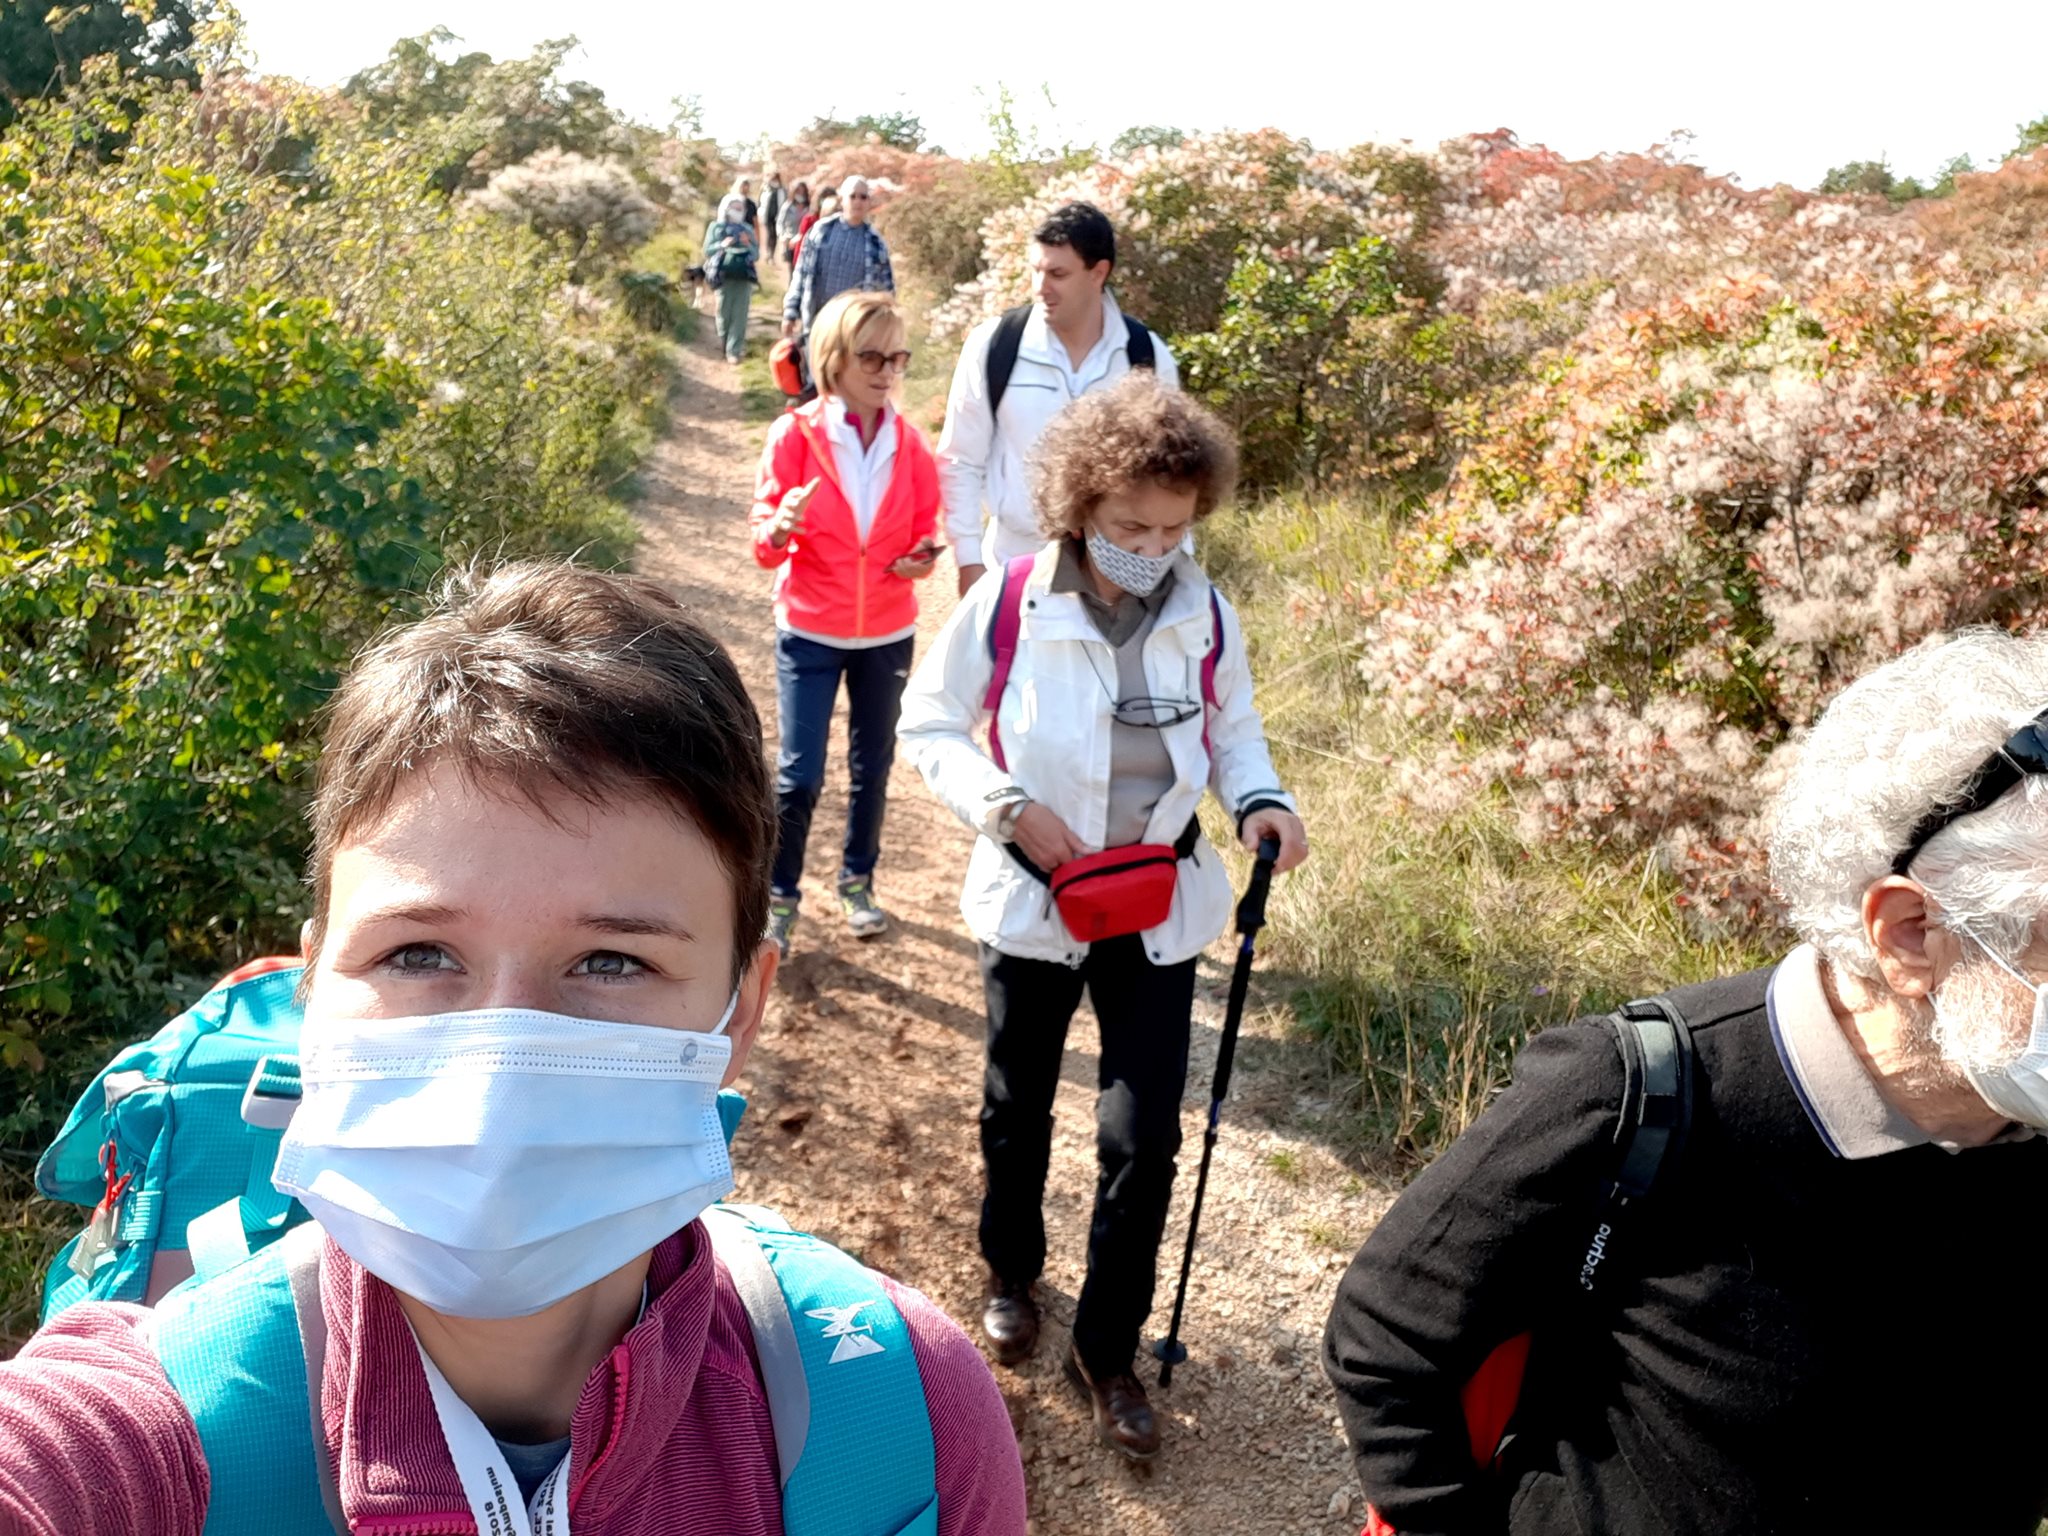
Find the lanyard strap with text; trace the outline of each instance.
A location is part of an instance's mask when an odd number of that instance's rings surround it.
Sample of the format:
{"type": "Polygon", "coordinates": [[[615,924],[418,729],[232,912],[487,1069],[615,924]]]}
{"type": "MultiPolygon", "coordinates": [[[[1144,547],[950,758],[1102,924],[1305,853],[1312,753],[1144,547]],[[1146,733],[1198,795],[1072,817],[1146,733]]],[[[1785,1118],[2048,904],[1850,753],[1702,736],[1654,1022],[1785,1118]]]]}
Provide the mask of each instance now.
{"type": "Polygon", "coordinates": [[[459,1398],[422,1346],[420,1354],[441,1427],[480,1536],[570,1536],[567,1493],[569,1458],[566,1454],[535,1491],[530,1508],[521,1502],[517,1482],[499,1446],[473,1411],[459,1398]]]}

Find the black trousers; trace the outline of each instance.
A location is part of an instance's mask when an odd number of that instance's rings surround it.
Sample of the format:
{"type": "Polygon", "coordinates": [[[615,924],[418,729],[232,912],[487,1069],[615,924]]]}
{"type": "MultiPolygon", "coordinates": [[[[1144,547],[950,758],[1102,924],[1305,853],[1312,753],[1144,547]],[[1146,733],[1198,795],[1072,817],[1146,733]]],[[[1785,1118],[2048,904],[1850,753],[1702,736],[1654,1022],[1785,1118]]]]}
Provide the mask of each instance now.
{"type": "Polygon", "coordinates": [[[1147,958],[1138,934],[1096,943],[1078,970],[1059,963],[1019,959],[982,945],[981,960],[989,1025],[986,1076],[980,1126],[986,1181],[980,1228],[981,1251],[996,1274],[1019,1285],[1038,1278],[1047,1252],[1042,1204],[1049,1163],[1053,1106],[1068,1026],[1086,987],[1100,1024],[1097,1125],[1099,1169],[1086,1269],[1073,1332],[1083,1362],[1095,1378],[1129,1371],[1154,1297],[1156,1265],[1180,1141],[1180,1104],[1187,1070],[1195,961],[1156,967],[1147,958]]]}

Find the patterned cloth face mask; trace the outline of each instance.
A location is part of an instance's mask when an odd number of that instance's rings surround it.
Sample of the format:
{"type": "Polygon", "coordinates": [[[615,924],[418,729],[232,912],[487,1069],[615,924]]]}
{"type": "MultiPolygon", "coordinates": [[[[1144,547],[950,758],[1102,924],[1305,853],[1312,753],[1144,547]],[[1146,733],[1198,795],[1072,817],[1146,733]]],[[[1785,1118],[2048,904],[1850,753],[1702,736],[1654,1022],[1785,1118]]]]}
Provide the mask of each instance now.
{"type": "Polygon", "coordinates": [[[733,1173],[715,1101],[732,1051],[724,1031],[737,1007],[737,993],[709,1033],[589,1020],[532,1010],[498,1009],[394,1019],[308,1020],[301,1056],[303,1095],[280,1148],[274,1185],[301,1200],[332,1239],[369,1272],[443,1315],[510,1319],[540,1311],[625,1265],[685,1226],[734,1187],[733,1173]]]}
{"type": "Polygon", "coordinates": [[[1127,551],[1114,544],[1099,532],[1091,529],[1086,543],[1090,559],[1102,575],[1122,590],[1140,598],[1150,595],[1164,579],[1173,564],[1174,554],[1153,557],[1127,551]]]}

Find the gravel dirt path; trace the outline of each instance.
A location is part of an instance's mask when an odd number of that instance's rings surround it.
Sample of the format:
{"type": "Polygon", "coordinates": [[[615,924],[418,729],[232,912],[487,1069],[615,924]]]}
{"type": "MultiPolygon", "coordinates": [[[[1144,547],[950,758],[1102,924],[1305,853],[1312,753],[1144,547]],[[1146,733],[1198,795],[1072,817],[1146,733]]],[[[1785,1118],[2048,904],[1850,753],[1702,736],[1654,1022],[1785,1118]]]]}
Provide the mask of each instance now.
{"type": "MultiPolygon", "coordinates": [[[[1183,1335],[1193,1358],[1154,1399],[1164,1418],[1165,1452],[1146,1469],[1096,1445],[1083,1403],[1058,1370],[1081,1277],[1093,1183],[1094,1020],[1084,1010],[1069,1033],[1047,1202],[1049,1327],[1038,1357],[1019,1371],[996,1370],[1020,1438],[1038,1536],[1090,1533],[1272,1533],[1356,1531],[1361,1509],[1316,1353],[1335,1278],[1388,1197],[1329,1153],[1312,1134],[1330,1090],[1318,1055],[1256,1006],[1247,1024],[1209,1188],[1183,1335]]],[[[814,824],[804,917],[770,1017],[741,1084],[752,1104],[736,1150],[742,1199],[763,1202],[925,1291],[977,1337],[982,1272],[975,1237],[980,1182],[976,1130],[984,1023],[975,953],[955,907],[971,837],[899,762],[877,889],[895,924],[884,939],[862,944],[839,927],[831,893],[845,808],[844,726],[835,731],[828,787],[814,824]]],[[[705,327],[682,354],[670,429],[641,477],[641,571],[670,585],[733,650],[772,732],[775,707],[769,577],[748,555],[745,519],[764,429],[744,416],[737,384],[705,327]]],[[[1165,1332],[1209,1096],[1231,952],[1221,942],[1203,962],[1181,1160],[1151,1330],[1165,1332]]],[[[925,590],[919,653],[951,606],[952,568],[944,562],[925,590]]]]}

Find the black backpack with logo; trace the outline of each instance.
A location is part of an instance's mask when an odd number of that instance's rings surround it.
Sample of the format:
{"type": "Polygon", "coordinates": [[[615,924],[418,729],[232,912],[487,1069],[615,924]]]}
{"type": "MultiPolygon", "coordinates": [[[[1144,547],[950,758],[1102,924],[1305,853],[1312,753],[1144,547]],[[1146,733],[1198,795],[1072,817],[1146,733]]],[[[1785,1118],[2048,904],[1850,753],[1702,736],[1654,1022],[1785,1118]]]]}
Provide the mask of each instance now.
{"type": "MultiPolygon", "coordinates": [[[[999,320],[991,340],[987,357],[986,380],[990,414],[992,420],[1004,395],[1018,358],[1023,333],[1033,306],[1026,304],[1006,311],[999,320]]],[[[1139,321],[1125,315],[1127,358],[1132,369],[1156,370],[1156,357],[1152,333],[1139,321]]]]}

